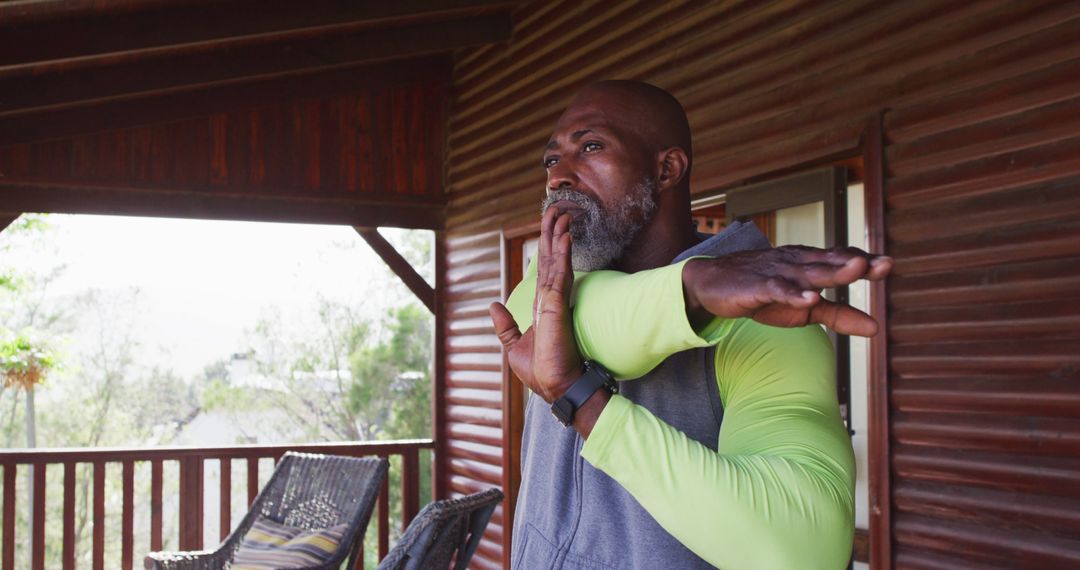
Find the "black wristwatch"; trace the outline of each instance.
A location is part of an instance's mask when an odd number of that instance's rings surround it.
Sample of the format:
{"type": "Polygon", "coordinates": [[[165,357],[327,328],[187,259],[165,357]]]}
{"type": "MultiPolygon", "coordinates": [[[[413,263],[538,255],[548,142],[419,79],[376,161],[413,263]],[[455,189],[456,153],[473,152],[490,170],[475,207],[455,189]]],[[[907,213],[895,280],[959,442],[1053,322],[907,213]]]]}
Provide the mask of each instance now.
{"type": "Polygon", "coordinates": [[[602,388],[613,394],[618,392],[618,386],[614,378],[602,365],[593,361],[585,361],[584,366],[584,373],[570,388],[562,397],[554,402],[551,407],[552,412],[556,419],[565,426],[569,427],[572,423],[577,410],[581,408],[590,397],[602,388]]]}

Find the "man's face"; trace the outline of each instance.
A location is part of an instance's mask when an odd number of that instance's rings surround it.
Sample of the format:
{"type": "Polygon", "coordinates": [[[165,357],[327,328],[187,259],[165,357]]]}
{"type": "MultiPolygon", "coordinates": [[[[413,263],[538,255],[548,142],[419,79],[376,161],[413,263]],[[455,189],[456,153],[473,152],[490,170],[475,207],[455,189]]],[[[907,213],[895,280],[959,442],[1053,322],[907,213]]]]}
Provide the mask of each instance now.
{"type": "Polygon", "coordinates": [[[631,133],[622,130],[603,101],[576,102],[562,115],[545,151],[543,160],[547,175],[547,195],[542,205],[542,212],[553,206],[573,217],[570,228],[573,240],[573,268],[579,271],[591,271],[609,267],[622,256],[628,246],[648,222],[655,208],[656,181],[647,171],[648,158],[631,133]]]}

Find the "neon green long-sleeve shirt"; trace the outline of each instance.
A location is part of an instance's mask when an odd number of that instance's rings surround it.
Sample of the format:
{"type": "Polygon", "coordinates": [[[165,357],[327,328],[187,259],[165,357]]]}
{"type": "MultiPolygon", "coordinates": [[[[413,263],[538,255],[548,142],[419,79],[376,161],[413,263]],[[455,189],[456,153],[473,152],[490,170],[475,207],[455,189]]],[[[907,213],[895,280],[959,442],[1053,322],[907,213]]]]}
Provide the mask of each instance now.
{"type": "MultiPolygon", "coordinates": [[[[819,326],[790,329],[768,327],[747,319],[715,320],[701,331],[694,332],[685,315],[681,263],[632,275],[607,270],[575,275],[574,332],[583,357],[601,362],[621,380],[641,377],[670,355],[683,350],[716,344],[716,377],[725,411],[715,453],[625,398],[613,395],[580,452],[585,460],[620,483],[671,534],[706,561],[724,570],[805,569],[835,570],[846,565],[851,553],[853,534],[854,455],[835,397],[835,359],[829,340],[819,326]]],[[[531,324],[536,269],[531,267],[506,304],[523,330],[531,324]]]]}

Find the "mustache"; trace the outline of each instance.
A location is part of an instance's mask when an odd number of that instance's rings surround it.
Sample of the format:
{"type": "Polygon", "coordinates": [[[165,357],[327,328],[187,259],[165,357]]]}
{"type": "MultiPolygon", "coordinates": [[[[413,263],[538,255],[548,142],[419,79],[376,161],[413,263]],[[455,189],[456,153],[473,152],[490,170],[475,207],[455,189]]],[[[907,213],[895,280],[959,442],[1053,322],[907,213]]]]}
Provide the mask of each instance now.
{"type": "Polygon", "coordinates": [[[553,204],[560,201],[568,201],[588,211],[599,208],[599,203],[589,195],[572,190],[565,189],[551,190],[541,204],[541,215],[553,204]]]}

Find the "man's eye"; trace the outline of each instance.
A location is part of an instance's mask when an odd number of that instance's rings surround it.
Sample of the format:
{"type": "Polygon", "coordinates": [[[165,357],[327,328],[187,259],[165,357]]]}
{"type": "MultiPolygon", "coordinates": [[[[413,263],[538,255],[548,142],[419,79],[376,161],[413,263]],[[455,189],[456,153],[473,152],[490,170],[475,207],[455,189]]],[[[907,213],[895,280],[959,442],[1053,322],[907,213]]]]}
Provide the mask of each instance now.
{"type": "Polygon", "coordinates": [[[595,142],[587,142],[583,147],[584,152],[593,152],[601,149],[603,147],[599,143],[595,142]]]}
{"type": "Polygon", "coordinates": [[[543,164],[544,168],[549,168],[555,165],[559,160],[555,157],[545,157],[543,160],[543,164]]]}

